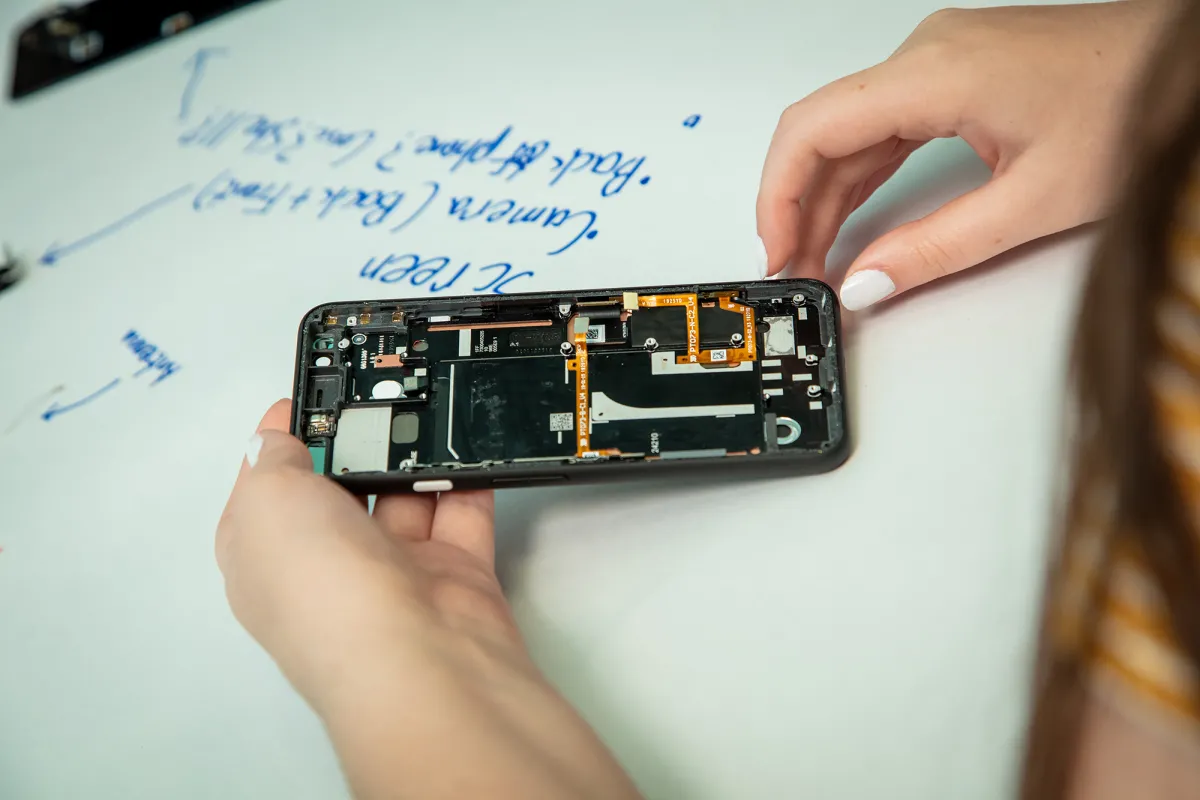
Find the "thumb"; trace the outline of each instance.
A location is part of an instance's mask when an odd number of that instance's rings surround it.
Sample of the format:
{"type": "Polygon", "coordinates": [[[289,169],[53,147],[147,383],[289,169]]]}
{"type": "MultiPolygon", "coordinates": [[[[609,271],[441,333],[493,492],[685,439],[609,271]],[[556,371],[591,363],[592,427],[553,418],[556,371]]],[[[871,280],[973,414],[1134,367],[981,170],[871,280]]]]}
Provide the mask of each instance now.
{"type": "Polygon", "coordinates": [[[925,217],[905,224],[886,234],[868,246],[850,267],[839,292],[843,307],[852,311],[862,309],[883,299],[936,279],[976,265],[1011,248],[1058,230],[1049,221],[1050,215],[1041,213],[1035,201],[1043,189],[1014,169],[976,189],[951,201],[925,217]]]}
{"type": "Polygon", "coordinates": [[[255,435],[247,446],[245,466],[259,472],[272,471],[289,468],[301,468],[308,472],[312,472],[313,465],[312,458],[307,449],[299,439],[284,431],[263,429],[255,435]]]}
{"type": "MultiPolygon", "coordinates": [[[[248,500],[263,493],[265,485],[261,478],[272,474],[289,478],[283,483],[291,485],[290,478],[299,475],[311,476],[314,470],[312,458],[304,444],[298,439],[285,431],[261,428],[248,441],[241,467],[226,505],[218,532],[218,539],[221,535],[220,528],[231,515],[235,507],[245,505],[248,500]]],[[[268,488],[278,489],[280,481],[273,481],[268,488]]]]}
{"type": "Polygon", "coordinates": [[[285,398],[276,402],[266,411],[255,432],[247,444],[242,472],[259,464],[263,457],[266,450],[268,463],[286,463],[291,462],[311,463],[307,461],[298,462],[298,452],[307,452],[306,450],[298,451],[296,447],[288,444],[288,440],[299,446],[300,442],[289,434],[291,420],[292,404],[290,400],[285,398]],[[267,445],[268,441],[272,442],[268,451],[267,445]]]}
{"type": "MultiPolygon", "coordinates": [[[[255,510],[264,505],[264,492],[278,493],[282,487],[286,494],[293,494],[286,502],[292,503],[297,495],[291,492],[294,481],[290,478],[313,474],[312,459],[303,443],[285,431],[261,426],[259,430],[248,442],[244,458],[232,491],[217,526],[215,548],[218,565],[222,572],[227,574],[229,558],[227,554],[236,529],[244,525],[247,518],[254,519],[255,510]],[[287,480],[261,480],[272,473],[287,480]]],[[[300,486],[300,492],[308,492],[307,486],[300,486]]],[[[276,501],[268,500],[265,505],[274,506],[276,501]]]]}

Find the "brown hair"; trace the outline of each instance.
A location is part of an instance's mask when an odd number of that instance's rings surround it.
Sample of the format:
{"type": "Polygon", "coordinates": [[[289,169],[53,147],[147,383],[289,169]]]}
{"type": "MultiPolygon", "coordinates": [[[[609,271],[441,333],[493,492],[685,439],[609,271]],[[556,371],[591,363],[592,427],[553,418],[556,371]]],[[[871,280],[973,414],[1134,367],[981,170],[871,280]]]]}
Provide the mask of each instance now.
{"type": "Polygon", "coordinates": [[[1174,635],[1190,663],[1200,666],[1200,560],[1193,525],[1165,457],[1150,394],[1150,371],[1165,349],[1155,326],[1155,313],[1170,286],[1170,235],[1200,151],[1200,0],[1183,2],[1146,74],[1141,95],[1130,112],[1125,150],[1132,158],[1120,181],[1124,187],[1097,248],[1078,318],[1071,373],[1075,401],[1073,482],[1066,508],[1058,565],[1050,572],[1021,790],[1023,800],[1059,800],[1067,796],[1075,770],[1085,701],[1086,657],[1095,641],[1100,593],[1108,582],[1114,546],[1128,544],[1139,550],[1163,594],[1174,635]],[[1056,646],[1051,630],[1063,587],[1063,560],[1070,556],[1097,486],[1109,493],[1112,515],[1103,531],[1098,575],[1085,608],[1078,648],[1056,646]]]}

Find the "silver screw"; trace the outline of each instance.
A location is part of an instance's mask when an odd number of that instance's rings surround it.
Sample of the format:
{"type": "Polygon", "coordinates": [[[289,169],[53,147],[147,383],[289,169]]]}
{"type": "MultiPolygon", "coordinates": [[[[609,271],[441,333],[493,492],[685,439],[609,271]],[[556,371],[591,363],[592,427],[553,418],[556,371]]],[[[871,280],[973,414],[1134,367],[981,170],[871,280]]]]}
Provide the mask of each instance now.
{"type": "Polygon", "coordinates": [[[817,397],[822,394],[822,390],[820,386],[816,384],[810,384],[807,388],[807,394],[811,397],[817,397]]]}
{"type": "Polygon", "coordinates": [[[343,338],[338,343],[338,348],[342,350],[347,350],[350,346],[350,340],[343,338]]]}
{"type": "Polygon", "coordinates": [[[565,317],[569,315],[571,311],[572,307],[570,303],[562,303],[557,306],[558,313],[562,316],[565,317]]]}
{"type": "Polygon", "coordinates": [[[367,340],[366,335],[360,333],[353,336],[351,341],[355,344],[358,345],[364,344],[367,340]]]}
{"type": "Polygon", "coordinates": [[[560,351],[564,356],[571,355],[574,350],[574,348],[572,344],[568,342],[562,342],[560,346],[560,351]]]}
{"type": "Polygon", "coordinates": [[[805,364],[808,366],[816,366],[819,362],[819,358],[814,354],[808,354],[805,358],[805,364]]]}
{"type": "Polygon", "coordinates": [[[355,395],[354,398],[355,401],[361,401],[361,396],[357,395],[355,395]]]}
{"type": "Polygon", "coordinates": [[[764,391],[762,394],[762,398],[764,402],[769,402],[771,396],[768,392],[764,391]]]}
{"type": "Polygon", "coordinates": [[[349,326],[353,326],[357,324],[358,320],[357,316],[352,315],[347,317],[346,324],[349,326]]]}
{"type": "Polygon", "coordinates": [[[408,356],[407,350],[402,348],[397,350],[396,355],[402,359],[408,356]]]}
{"type": "Polygon", "coordinates": [[[658,342],[653,338],[647,338],[643,345],[645,349],[650,350],[654,350],[658,348],[658,342]]]}
{"type": "Polygon", "coordinates": [[[804,305],[805,301],[804,295],[797,294],[792,297],[792,301],[795,305],[799,306],[804,305]]]}
{"type": "Polygon", "coordinates": [[[426,400],[427,398],[427,394],[425,393],[421,393],[418,397],[422,400],[426,400]]]}

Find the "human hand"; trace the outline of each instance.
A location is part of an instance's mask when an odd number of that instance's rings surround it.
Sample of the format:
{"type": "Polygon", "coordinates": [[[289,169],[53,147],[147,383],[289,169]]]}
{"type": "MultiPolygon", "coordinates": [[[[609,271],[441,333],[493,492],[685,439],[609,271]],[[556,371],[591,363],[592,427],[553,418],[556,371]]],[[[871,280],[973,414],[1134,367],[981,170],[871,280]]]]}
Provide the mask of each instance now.
{"type": "Polygon", "coordinates": [[[324,721],[356,797],[636,798],[637,791],[588,726],[552,688],[529,657],[494,571],[493,493],[473,492],[378,497],[371,516],[363,502],[329,479],[315,474],[306,447],[288,433],[291,407],[287,400],[272,405],[260,424],[217,529],[216,552],[232,611],[324,721]]]}
{"type": "Polygon", "coordinates": [[[795,274],[822,278],[828,253],[841,226],[922,145],[935,138],[961,136],[994,172],[991,181],[919,219],[899,227],[871,243],[850,265],[840,291],[843,306],[853,311],[934,279],[970,267],[1022,243],[1095,220],[1105,212],[1113,188],[1112,167],[1123,124],[1126,100],[1169,5],[1168,0],[1128,0],[1098,4],[942,10],[927,18],[888,60],[829,84],[784,110],[766,156],[757,204],[758,228],[766,254],[768,276],[790,267],[795,274]]]}
{"type": "Polygon", "coordinates": [[[493,502],[491,492],[458,492],[441,495],[406,495],[378,497],[372,517],[361,501],[330,480],[315,474],[306,447],[289,433],[290,401],[280,401],[270,408],[260,424],[261,447],[253,464],[245,461],[217,530],[216,552],[230,603],[237,618],[271,655],[300,692],[319,710],[351,672],[361,673],[378,662],[384,671],[424,657],[422,651],[438,644],[434,639],[460,636],[523,658],[524,648],[493,568],[493,502]]]}

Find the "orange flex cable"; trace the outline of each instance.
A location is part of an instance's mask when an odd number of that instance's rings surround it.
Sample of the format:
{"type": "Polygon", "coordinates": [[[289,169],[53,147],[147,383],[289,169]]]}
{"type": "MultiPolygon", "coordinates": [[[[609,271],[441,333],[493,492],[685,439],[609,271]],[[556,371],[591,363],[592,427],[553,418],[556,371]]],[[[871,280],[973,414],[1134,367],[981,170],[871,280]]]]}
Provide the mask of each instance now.
{"type": "Polygon", "coordinates": [[[638,301],[639,307],[645,308],[666,307],[685,307],[686,316],[688,347],[687,355],[678,357],[677,362],[682,363],[695,363],[700,361],[698,312],[698,302],[696,293],[683,294],[639,296],[638,301]]]}
{"type": "MultiPolygon", "coordinates": [[[[589,433],[589,409],[590,405],[588,375],[587,331],[573,333],[575,357],[568,362],[568,368],[574,369],[576,376],[576,422],[577,456],[581,457],[590,448],[589,433]]],[[[573,330],[574,318],[569,324],[573,330]]]]}
{"type": "Polygon", "coordinates": [[[737,303],[733,301],[733,295],[726,296],[722,295],[720,299],[720,307],[725,310],[742,313],[744,322],[744,344],[740,351],[745,353],[744,357],[736,359],[740,361],[755,361],[757,356],[756,347],[756,337],[754,309],[750,306],[737,303]]]}
{"type": "Polygon", "coordinates": [[[757,356],[754,308],[735,301],[735,294],[718,295],[720,309],[743,315],[743,346],[738,348],[729,347],[715,350],[705,350],[699,353],[696,360],[681,356],[677,358],[677,363],[687,363],[692,360],[702,364],[727,364],[732,365],[747,361],[755,361],[757,356]]]}

